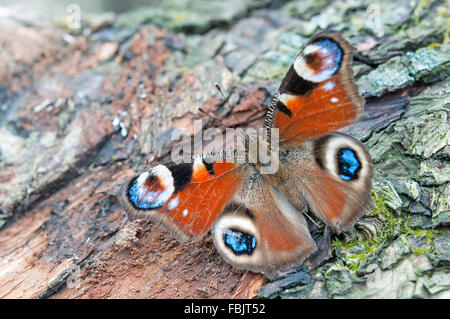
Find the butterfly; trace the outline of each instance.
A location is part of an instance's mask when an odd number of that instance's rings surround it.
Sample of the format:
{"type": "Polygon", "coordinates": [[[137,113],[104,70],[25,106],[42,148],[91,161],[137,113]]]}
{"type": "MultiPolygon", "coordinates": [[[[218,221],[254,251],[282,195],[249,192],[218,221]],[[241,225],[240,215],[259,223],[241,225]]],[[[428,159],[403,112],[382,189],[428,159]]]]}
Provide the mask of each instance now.
{"type": "MultiPolygon", "coordinates": [[[[337,233],[347,230],[372,206],[370,193],[373,170],[370,156],[363,144],[353,137],[336,131],[358,121],[364,110],[364,100],[358,92],[351,67],[353,48],[337,31],[323,31],[314,35],[305,45],[292,64],[274,97],[264,121],[264,128],[268,131],[276,128],[279,135],[278,158],[279,166],[275,173],[265,174],[262,163],[246,161],[239,163],[231,160],[222,153],[193,156],[190,162],[159,164],[126,180],[120,188],[118,197],[130,220],[145,219],[169,229],[179,240],[199,240],[211,231],[215,247],[224,260],[237,268],[263,273],[269,278],[273,278],[286,269],[303,263],[317,248],[308,228],[304,214],[309,209],[317,217],[337,233]]],[[[271,149],[268,143],[260,142],[257,147],[271,149]]]]}

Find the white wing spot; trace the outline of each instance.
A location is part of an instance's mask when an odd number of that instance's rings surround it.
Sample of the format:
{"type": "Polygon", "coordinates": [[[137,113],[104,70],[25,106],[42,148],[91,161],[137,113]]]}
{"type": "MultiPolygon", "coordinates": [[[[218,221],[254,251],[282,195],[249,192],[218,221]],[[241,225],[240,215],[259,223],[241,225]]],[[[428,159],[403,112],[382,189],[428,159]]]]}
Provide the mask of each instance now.
{"type": "Polygon", "coordinates": [[[177,197],[173,199],[168,203],[168,209],[171,210],[178,206],[179,202],[179,198],[177,197]]]}
{"type": "Polygon", "coordinates": [[[336,103],[340,100],[338,98],[334,97],[332,97],[331,100],[332,103],[336,103]]]}
{"type": "Polygon", "coordinates": [[[183,217],[186,217],[188,213],[188,211],[186,208],[183,212],[183,217]]]}
{"type": "Polygon", "coordinates": [[[331,81],[329,82],[327,82],[324,86],[323,84],[323,89],[326,91],[328,91],[334,88],[335,87],[335,83],[331,81]]]}

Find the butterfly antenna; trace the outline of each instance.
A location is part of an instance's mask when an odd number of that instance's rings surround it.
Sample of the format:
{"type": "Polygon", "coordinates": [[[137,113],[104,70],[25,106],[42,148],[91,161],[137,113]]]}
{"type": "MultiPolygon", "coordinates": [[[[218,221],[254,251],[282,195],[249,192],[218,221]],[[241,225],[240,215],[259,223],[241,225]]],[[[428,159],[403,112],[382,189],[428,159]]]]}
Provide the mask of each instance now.
{"type": "MultiPolygon", "coordinates": [[[[223,92],[222,88],[220,86],[216,81],[214,84],[216,88],[221,95],[225,102],[229,107],[231,111],[232,109],[232,107],[228,99],[223,92]]],[[[248,150],[249,140],[251,137],[244,131],[243,130],[244,135],[245,145],[245,149],[248,150]]],[[[237,124],[239,124],[239,121],[235,113],[233,113],[234,116],[237,124]]]]}
{"type": "MultiPolygon", "coordinates": [[[[221,119],[214,115],[209,112],[206,111],[201,108],[199,108],[199,111],[204,114],[213,119],[216,120],[221,123],[221,124],[224,128],[225,126],[223,122],[222,119],[221,119]]],[[[224,100],[228,105],[230,108],[231,110],[231,106],[228,100],[225,96],[221,88],[217,82],[214,83],[214,84],[216,88],[219,92],[224,100]]],[[[237,118],[236,119],[237,121],[237,118]]]]}
{"type": "MultiPolygon", "coordinates": [[[[216,81],[214,84],[216,88],[220,94],[227,105],[229,106],[230,110],[232,110],[232,108],[231,104],[230,104],[228,99],[223,92],[223,91],[220,86],[216,81]]],[[[239,123],[239,121],[235,113],[232,114],[236,117],[235,118],[237,123],[239,123]]]]}

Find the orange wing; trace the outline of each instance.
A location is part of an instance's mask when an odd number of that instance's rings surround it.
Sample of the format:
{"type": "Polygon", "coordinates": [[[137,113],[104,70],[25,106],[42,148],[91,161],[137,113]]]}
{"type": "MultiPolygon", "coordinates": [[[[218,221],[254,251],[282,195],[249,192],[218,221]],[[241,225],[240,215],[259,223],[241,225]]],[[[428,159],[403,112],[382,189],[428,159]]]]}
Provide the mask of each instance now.
{"type": "Polygon", "coordinates": [[[266,117],[265,126],[279,128],[280,140],[287,143],[297,145],[307,140],[325,135],[357,121],[363,112],[364,100],[359,94],[353,79],[353,73],[350,65],[353,54],[353,48],[338,32],[326,31],[317,34],[307,43],[294,62],[283,81],[266,117]]]}
{"type": "Polygon", "coordinates": [[[199,157],[191,163],[187,163],[164,165],[158,165],[131,178],[123,185],[119,194],[119,200],[127,212],[130,219],[147,219],[153,222],[162,224],[170,229],[179,239],[184,240],[189,238],[200,239],[211,229],[212,225],[224,208],[231,200],[241,184],[240,166],[234,162],[220,161],[207,162],[199,157]]]}

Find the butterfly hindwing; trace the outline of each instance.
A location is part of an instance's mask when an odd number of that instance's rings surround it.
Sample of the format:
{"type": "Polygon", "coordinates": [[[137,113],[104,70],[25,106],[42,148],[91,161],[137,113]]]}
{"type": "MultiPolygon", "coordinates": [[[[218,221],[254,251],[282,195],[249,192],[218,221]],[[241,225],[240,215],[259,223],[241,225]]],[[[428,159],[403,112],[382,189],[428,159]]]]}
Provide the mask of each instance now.
{"type": "Polygon", "coordinates": [[[283,167],[286,173],[286,181],[282,188],[294,202],[297,195],[302,193],[313,213],[338,233],[351,227],[354,223],[365,211],[371,207],[371,180],[373,173],[373,169],[370,156],[362,143],[346,134],[338,133],[333,133],[315,140],[311,140],[297,147],[290,149],[283,159],[283,167]]]}
{"type": "Polygon", "coordinates": [[[282,270],[295,265],[301,264],[312,252],[316,250],[316,246],[310,234],[304,217],[274,188],[261,175],[257,173],[248,179],[243,188],[236,196],[232,205],[229,205],[215,223],[213,227],[213,237],[216,248],[225,260],[237,268],[264,273],[267,277],[272,278],[282,270]]]}
{"type": "Polygon", "coordinates": [[[321,138],[310,142],[313,146],[313,153],[316,167],[315,171],[321,172],[316,174],[322,177],[318,183],[309,185],[306,192],[306,198],[316,215],[322,219],[337,232],[346,230],[353,225],[356,220],[372,207],[371,194],[371,190],[373,171],[373,167],[370,155],[362,143],[356,139],[348,135],[340,133],[332,133],[321,138]],[[327,188],[322,187],[325,183],[321,180],[328,180],[327,188]],[[338,209],[337,205],[341,205],[338,209]]]}

